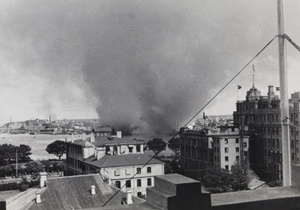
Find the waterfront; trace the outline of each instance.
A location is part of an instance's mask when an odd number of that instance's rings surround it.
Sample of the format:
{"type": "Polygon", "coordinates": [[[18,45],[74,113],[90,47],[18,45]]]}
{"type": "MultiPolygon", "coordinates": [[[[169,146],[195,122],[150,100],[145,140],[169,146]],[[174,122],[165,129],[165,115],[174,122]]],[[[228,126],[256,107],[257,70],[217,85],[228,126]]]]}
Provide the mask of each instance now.
{"type": "MultiPolygon", "coordinates": [[[[48,144],[49,144],[56,140],[71,141],[71,135],[65,134],[67,135],[57,135],[39,134],[35,135],[23,134],[0,134],[0,144],[6,144],[4,143],[11,144],[17,146],[21,144],[29,145],[31,148],[32,155],[29,156],[34,160],[57,159],[57,156],[50,154],[45,150],[48,144]]],[[[147,141],[157,137],[162,139],[167,142],[172,137],[167,135],[161,136],[157,136],[151,137],[150,133],[145,135],[139,134],[138,135],[124,136],[126,138],[136,138],[140,139],[145,140],[147,141]]],[[[167,150],[162,153],[165,155],[169,155],[172,153],[167,147],[167,150]]],[[[78,139],[82,137],[81,135],[73,135],[73,139],[78,139]]],[[[65,155],[61,158],[65,159],[65,155]]]]}
{"type": "MultiPolygon", "coordinates": [[[[0,144],[5,144],[5,143],[14,145],[18,146],[21,144],[29,145],[31,148],[32,155],[29,156],[34,160],[41,160],[48,159],[57,158],[57,156],[50,154],[45,150],[48,144],[49,144],[56,140],[61,140],[65,141],[66,137],[68,141],[71,140],[71,135],[46,135],[40,134],[36,135],[22,134],[15,134],[17,135],[9,134],[0,134],[0,144]]],[[[79,138],[79,135],[74,135],[74,139],[79,138]]],[[[65,156],[61,157],[65,159],[65,156]]]]}

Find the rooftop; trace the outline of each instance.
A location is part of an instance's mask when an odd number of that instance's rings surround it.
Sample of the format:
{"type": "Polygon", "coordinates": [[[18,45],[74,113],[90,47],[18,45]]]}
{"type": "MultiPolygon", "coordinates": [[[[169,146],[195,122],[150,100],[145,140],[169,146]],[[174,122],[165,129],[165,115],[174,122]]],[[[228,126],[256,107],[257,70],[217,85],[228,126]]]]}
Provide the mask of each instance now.
{"type": "Polygon", "coordinates": [[[261,201],[278,199],[282,198],[299,197],[300,193],[300,188],[291,186],[292,187],[275,187],[271,189],[269,188],[263,188],[255,190],[245,191],[230,192],[224,193],[215,194],[211,194],[212,206],[235,204],[235,203],[239,203],[256,202],[261,201]]]}
{"type": "Polygon", "coordinates": [[[99,167],[110,167],[129,166],[136,165],[153,164],[162,164],[163,162],[154,158],[151,160],[151,156],[150,156],[146,154],[132,154],[128,155],[106,155],[97,161],[96,157],[89,158],[84,161],[85,163],[99,167]],[[148,164],[149,159],[150,161],[148,164]]]}
{"type": "MultiPolygon", "coordinates": [[[[86,142],[87,142],[91,143],[89,144],[88,145],[92,144],[97,147],[101,146],[118,145],[130,145],[141,144],[145,144],[145,141],[137,139],[121,138],[107,137],[101,136],[97,136],[99,137],[95,137],[95,142],[90,142],[91,140],[91,138],[89,137],[84,140],[80,139],[76,140],[74,140],[73,144],[76,144],[84,147],[87,146],[86,142]]],[[[72,142],[67,142],[70,143],[72,142]]]]}
{"type": "MultiPolygon", "coordinates": [[[[33,200],[30,210],[52,210],[63,209],[81,209],[100,208],[104,203],[110,199],[113,194],[118,190],[103,182],[99,174],[93,174],[89,175],[72,176],[57,178],[51,178],[47,179],[47,187],[41,195],[42,203],[37,205],[33,200]],[[90,189],[91,185],[94,185],[96,190],[96,194],[91,196],[90,189]]],[[[106,206],[120,205],[122,200],[127,195],[123,192],[119,192],[113,199],[108,202],[106,206]]],[[[139,203],[143,200],[133,197],[133,203],[139,203]]]]}

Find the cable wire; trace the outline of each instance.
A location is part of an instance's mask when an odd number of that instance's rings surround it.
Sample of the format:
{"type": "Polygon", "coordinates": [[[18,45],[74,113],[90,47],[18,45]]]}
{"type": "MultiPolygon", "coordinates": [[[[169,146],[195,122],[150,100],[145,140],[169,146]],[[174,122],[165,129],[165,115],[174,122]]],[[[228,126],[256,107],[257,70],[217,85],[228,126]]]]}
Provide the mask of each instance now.
{"type": "MultiPolygon", "coordinates": [[[[187,123],[182,127],[185,127],[201,112],[220,94],[234,79],[248,67],[250,63],[260,55],[278,36],[277,34],[276,36],[267,43],[251,60],[231,79],[209,100],[187,123]]],[[[109,198],[102,206],[103,207],[111,200],[126,186],[126,181],[125,184],[120,187],[120,189],[109,198]]],[[[153,159],[161,152],[156,152],[141,168],[141,170],[153,159]]],[[[177,131],[176,134],[173,135],[172,138],[169,139],[167,143],[177,136],[180,132],[181,131],[177,131]]],[[[136,172],[129,180],[131,181],[139,172],[136,172]]]]}

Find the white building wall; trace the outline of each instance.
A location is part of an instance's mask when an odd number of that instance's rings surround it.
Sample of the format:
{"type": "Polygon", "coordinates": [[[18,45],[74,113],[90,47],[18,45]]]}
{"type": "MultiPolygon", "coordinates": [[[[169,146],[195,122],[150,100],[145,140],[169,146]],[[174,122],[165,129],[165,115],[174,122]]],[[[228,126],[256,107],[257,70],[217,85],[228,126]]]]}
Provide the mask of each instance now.
{"type": "MultiPolygon", "coordinates": [[[[136,174],[134,178],[131,181],[131,188],[129,188],[133,191],[133,195],[137,196],[138,192],[141,192],[144,196],[146,193],[146,188],[154,186],[154,176],[161,175],[165,174],[164,173],[164,164],[152,164],[146,166],[142,169],[140,174],[136,174]],[[137,180],[140,179],[141,181],[141,185],[139,188],[137,185],[137,180]],[[147,167],[151,167],[151,172],[147,172],[147,167]],[[149,187],[148,184],[148,179],[151,179],[151,184],[149,187]]],[[[108,178],[109,184],[113,186],[117,185],[116,184],[116,181],[120,181],[120,185],[121,187],[125,184],[127,180],[130,180],[137,171],[137,169],[142,167],[142,165],[138,165],[134,166],[112,167],[101,169],[100,173],[101,173],[102,177],[108,178]]],[[[129,189],[125,187],[121,189],[125,192],[129,189]]]]}

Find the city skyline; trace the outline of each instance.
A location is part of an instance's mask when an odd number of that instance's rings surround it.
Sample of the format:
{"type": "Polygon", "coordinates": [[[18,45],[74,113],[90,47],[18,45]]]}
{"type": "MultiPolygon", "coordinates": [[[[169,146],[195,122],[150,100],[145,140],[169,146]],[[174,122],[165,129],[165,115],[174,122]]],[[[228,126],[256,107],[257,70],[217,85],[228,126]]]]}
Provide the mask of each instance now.
{"type": "MultiPolygon", "coordinates": [[[[270,0],[262,2],[244,1],[200,1],[179,2],[181,1],[148,2],[136,0],[127,5],[116,1],[87,1],[83,2],[69,1],[64,2],[52,1],[43,4],[37,1],[30,1],[26,4],[20,1],[8,2],[1,2],[1,18],[0,27],[3,32],[0,36],[1,58],[0,100],[4,102],[0,106],[0,125],[9,122],[11,117],[16,121],[34,118],[46,118],[50,115],[59,119],[66,118],[113,118],[124,115],[120,120],[125,122],[154,124],[163,117],[168,121],[175,120],[174,114],[182,126],[197,111],[255,55],[259,50],[277,34],[277,13],[276,2],[270,0]]],[[[232,114],[235,109],[236,99],[243,100],[247,92],[252,86],[252,67],[250,66],[227,87],[204,111],[209,114],[232,114]],[[243,86],[237,96],[237,85],[243,86]]],[[[255,66],[255,85],[265,96],[268,85],[279,86],[278,55],[277,39],[253,62],[255,66]]],[[[297,19],[300,3],[295,1],[285,1],[286,32],[296,43],[300,43],[297,34],[300,29],[297,19]]],[[[297,61],[299,54],[288,42],[289,95],[300,90],[297,80],[300,75],[297,71],[300,67],[297,61]]]]}

